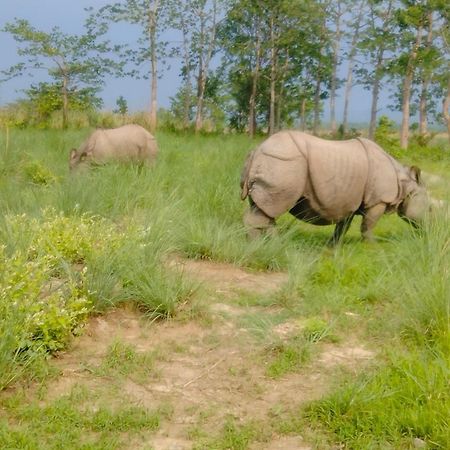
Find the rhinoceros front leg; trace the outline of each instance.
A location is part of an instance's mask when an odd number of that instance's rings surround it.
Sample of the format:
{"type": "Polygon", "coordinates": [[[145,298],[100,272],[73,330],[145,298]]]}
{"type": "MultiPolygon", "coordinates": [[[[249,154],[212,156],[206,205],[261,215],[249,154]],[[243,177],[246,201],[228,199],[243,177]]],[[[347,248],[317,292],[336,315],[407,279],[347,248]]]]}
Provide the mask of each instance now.
{"type": "Polygon", "coordinates": [[[351,224],[354,217],[354,213],[352,215],[337,223],[332,237],[331,238],[328,242],[328,246],[333,246],[339,243],[343,237],[344,237],[348,230],[351,224]]]}
{"type": "Polygon", "coordinates": [[[363,216],[361,227],[361,232],[363,239],[369,241],[373,241],[372,231],[375,225],[383,214],[384,214],[386,210],[386,206],[384,203],[380,203],[366,210],[363,216]]]}
{"type": "Polygon", "coordinates": [[[252,201],[248,210],[246,210],[243,221],[250,239],[254,239],[259,237],[263,234],[272,232],[274,231],[275,221],[274,219],[268,216],[259,208],[252,201]]]}

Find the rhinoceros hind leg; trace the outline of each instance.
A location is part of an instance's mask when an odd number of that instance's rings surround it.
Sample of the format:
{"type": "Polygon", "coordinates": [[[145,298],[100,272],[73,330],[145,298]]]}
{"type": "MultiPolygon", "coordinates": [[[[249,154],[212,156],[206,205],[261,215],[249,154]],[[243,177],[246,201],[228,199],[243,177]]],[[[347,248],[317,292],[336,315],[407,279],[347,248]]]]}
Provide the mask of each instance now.
{"type": "Polygon", "coordinates": [[[275,228],[275,220],[271,217],[268,216],[259,208],[252,201],[248,210],[247,209],[244,215],[243,221],[250,239],[254,239],[259,237],[264,234],[270,234],[274,233],[275,228]]]}
{"type": "Polygon", "coordinates": [[[386,205],[384,203],[380,203],[366,210],[364,213],[361,225],[361,232],[363,239],[369,241],[373,241],[372,231],[375,225],[380,218],[384,213],[386,209],[386,205]]]}
{"type": "Polygon", "coordinates": [[[351,215],[338,223],[337,222],[333,235],[328,242],[328,246],[334,246],[338,244],[340,242],[347,232],[351,224],[354,217],[354,214],[351,215]]]}

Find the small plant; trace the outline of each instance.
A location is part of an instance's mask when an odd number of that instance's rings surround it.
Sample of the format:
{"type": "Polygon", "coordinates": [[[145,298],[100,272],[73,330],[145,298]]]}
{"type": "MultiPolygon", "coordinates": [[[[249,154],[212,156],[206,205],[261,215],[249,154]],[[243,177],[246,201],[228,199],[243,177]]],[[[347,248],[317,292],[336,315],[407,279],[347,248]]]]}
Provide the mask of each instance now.
{"type": "Polygon", "coordinates": [[[394,136],[395,130],[395,122],[394,122],[386,116],[382,115],[379,119],[377,127],[375,131],[375,141],[382,147],[389,152],[393,148],[398,147],[398,139],[394,136]]]}
{"type": "Polygon", "coordinates": [[[38,185],[49,185],[54,183],[57,181],[57,177],[46,167],[41,163],[37,161],[29,161],[24,165],[23,170],[26,178],[31,182],[38,185]]]}
{"type": "Polygon", "coordinates": [[[299,336],[295,336],[287,342],[281,342],[269,348],[268,352],[272,357],[266,371],[267,375],[272,378],[279,378],[286,374],[300,370],[308,360],[310,356],[310,347],[309,343],[299,336]]]}
{"type": "Polygon", "coordinates": [[[79,274],[79,279],[55,280],[52,276],[53,257],[49,255],[34,261],[29,261],[20,253],[16,253],[11,256],[6,256],[3,247],[0,252],[0,314],[2,318],[19,318],[15,330],[15,339],[12,350],[20,349],[33,353],[59,350],[64,346],[71,334],[76,333],[86,318],[91,306],[87,294],[82,287],[83,273],[79,274]]]}
{"type": "Polygon", "coordinates": [[[114,374],[124,376],[130,376],[134,379],[143,381],[148,380],[149,376],[155,376],[157,373],[155,367],[155,363],[159,356],[158,351],[141,352],[137,352],[133,346],[119,341],[117,341],[109,346],[104,360],[99,368],[94,370],[102,375],[109,375],[114,374]]]}
{"type": "Polygon", "coordinates": [[[312,342],[314,343],[322,340],[326,338],[332,339],[330,332],[330,328],[329,324],[325,321],[321,319],[316,317],[311,318],[307,319],[303,329],[303,335],[308,342],[312,342]]]}

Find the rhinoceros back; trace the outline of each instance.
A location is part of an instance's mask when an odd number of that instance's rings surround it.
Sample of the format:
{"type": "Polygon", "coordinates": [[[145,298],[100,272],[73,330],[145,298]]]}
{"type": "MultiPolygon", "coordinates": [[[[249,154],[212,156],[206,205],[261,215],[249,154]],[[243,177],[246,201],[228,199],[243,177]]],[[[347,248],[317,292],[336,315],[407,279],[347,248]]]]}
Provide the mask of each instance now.
{"type": "Polygon", "coordinates": [[[358,140],[337,141],[325,140],[313,136],[309,136],[305,139],[308,153],[308,179],[304,194],[314,211],[320,216],[332,222],[338,222],[355,212],[362,204],[368,177],[368,159],[365,149],[358,140]]]}
{"type": "Polygon", "coordinates": [[[88,145],[92,150],[94,159],[99,162],[105,161],[111,159],[126,161],[141,161],[147,159],[155,158],[157,153],[157,147],[156,142],[152,135],[140,125],[130,124],[114,129],[100,129],[95,131],[89,138],[88,145]]]}
{"type": "Polygon", "coordinates": [[[344,141],[328,141],[296,131],[282,131],[269,138],[256,150],[249,174],[250,193],[254,202],[269,216],[276,217],[291,209],[301,197],[305,197],[316,214],[332,222],[341,220],[357,210],[363,201],[364,191],[368,177],[368,161],[365,149],[358,140],[344,141]]]}

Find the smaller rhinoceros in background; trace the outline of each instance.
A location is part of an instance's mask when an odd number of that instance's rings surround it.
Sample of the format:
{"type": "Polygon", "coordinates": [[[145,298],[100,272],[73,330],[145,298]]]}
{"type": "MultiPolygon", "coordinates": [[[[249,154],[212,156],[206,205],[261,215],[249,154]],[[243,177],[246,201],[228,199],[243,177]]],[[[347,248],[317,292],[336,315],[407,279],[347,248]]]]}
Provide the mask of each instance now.
{"type": "Polygon", "coordinates": [[[361,231],[364,238],[371,239],[373,227],[385,212],[396,211],[402,218],[418,225],[424,218],[429,209],[430,202],[420,177],[420,169],[413,167],[405,167],[385,152],[374,142],[361,138],[344,141],[325,140],[297,131],[281,131],[271,136],[248,156],[241,177],[241,199],[249,197],[250,209],[245,213],[244,222],[251,236],[256,236],[274,226],[277,217],[288,211],[297,218],[318,225],[337,224],[330,243],[336,244],[347,231],[354,216],[363,215],[361,231]]]}
{"type": "Polygon", "coordinates": [[[103,164],[111,161],[143,163],[151,165],[155,161],[158,151],[156,140],[149,132],[139,125],[133,124],[129,124],[113,129],[98,129],[91,134],[78,149],[72,149],[70,153],[69,166],[71,171],[77,169],[84,167],[88,167],[92,164],[103,164]]]}

